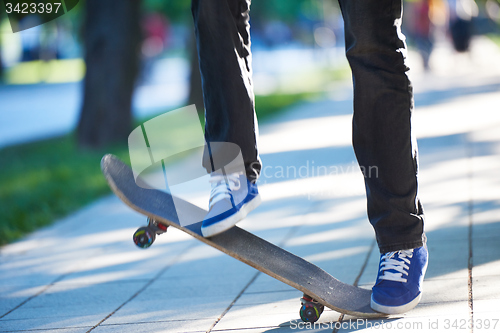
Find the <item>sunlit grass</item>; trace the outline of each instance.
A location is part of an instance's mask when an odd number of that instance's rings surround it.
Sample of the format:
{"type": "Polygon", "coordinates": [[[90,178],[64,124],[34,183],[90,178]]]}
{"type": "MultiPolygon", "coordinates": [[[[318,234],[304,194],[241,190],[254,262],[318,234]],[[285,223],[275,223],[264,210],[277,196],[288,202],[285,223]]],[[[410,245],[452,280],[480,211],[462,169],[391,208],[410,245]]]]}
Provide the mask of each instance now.
{"type": "Polygon", "coordinates": [[[500,47],[500,35],[498,34],[488,34],[487,36],[498,46],[500,47]]]}
{"type": "Polygon", "coordinates": [[[85,62],[81,59],[66,59],[64,60],[57,60],[43,61],[39,60],[26,62],[21,62],[12,67],[7,69],[5,75],[5,79],[8,84],[33,84],[42,82],[47,83],[77,82],[83,79],[85,72],[85,62]]]}
{"type": "Polygon", "coordinates": [[[100,172],[100,159],[105,152],[110,151],[127,161],[128,157],[126,146],[114,147],[108,150],[96,151],[82,151],[77,148],[72,134],[63,137],[32,143],[5,148],[0,151],[0,243],[4,244],[12,241],[69,213],[90,202],[96,198],[109,192],[105,181],[100,172]]]}

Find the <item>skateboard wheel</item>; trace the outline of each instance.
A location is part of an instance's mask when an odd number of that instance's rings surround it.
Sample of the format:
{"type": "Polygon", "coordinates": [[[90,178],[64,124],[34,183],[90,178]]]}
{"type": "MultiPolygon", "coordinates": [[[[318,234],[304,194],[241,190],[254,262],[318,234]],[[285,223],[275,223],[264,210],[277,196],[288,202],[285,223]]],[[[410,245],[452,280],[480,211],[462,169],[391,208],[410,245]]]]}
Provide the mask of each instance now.
{"type": "Polygon", "coordinates": [[[318,303],[314,302],[304,302],[301,307],[300,311],[300,315],[301,319],[305,322],[309,322],[313,323],[317,321],[322,313],[324,309],[324,306],[318,303]]]}
{"type": "Polygon", "coordinates": [[[151,246],[155,240],[156,236],[155,232],[150,229],[151,228],[145,227],[141,227],[134,233],[133,238],[134,243],[139,247],[145,249],[151,246]]]}

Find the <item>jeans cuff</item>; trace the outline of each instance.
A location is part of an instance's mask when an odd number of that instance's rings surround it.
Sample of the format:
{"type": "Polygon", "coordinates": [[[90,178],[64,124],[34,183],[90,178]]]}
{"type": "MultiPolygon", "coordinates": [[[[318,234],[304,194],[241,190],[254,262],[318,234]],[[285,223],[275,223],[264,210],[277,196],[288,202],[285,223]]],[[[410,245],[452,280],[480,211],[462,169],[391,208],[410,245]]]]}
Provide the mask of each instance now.
{"type": "Polygon", "coordinates": [[[389,244],[385,245],[379,244],[379,249],[381,254],[389,252],[397,251],[402,250],[407,250],[416,248],[424,246],[427,242],[427,238],[425,234],[426,233],[423,233],[420,240],[415,241],[411,242],[398,243],[394,244],[389,244]]]}

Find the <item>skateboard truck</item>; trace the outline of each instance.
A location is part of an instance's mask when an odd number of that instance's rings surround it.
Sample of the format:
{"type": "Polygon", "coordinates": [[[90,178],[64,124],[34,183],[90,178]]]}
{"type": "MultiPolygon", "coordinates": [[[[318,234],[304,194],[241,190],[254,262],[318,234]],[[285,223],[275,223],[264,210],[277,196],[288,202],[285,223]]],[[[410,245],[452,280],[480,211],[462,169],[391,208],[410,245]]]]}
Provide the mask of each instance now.
{"type": "Polygon", "coordinates": [[[309,322],[313,323],[317,321],[324,310],[324,306],[315,300],[311,297],[303,293],[303,297],[301,299],[300,318],[305,322],[309,322]]]}
{"type": "Polygon", "coordinates": [[[156,236],[165,233],[167,230],[168,226],[160,223],[154,219],[148,217],[148,225],[140,228],[134,233],[133,238],[134,243],[139,247],[145,249],[150,247],[154,243],[156,236]]]}

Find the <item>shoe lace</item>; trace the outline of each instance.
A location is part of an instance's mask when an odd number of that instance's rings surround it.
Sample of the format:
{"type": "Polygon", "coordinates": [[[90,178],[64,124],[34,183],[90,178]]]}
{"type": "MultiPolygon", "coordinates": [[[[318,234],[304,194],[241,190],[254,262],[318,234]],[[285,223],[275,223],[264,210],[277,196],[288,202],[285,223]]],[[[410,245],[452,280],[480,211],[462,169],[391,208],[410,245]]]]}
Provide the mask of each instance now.
{"type": "Polygon", "coordinates": [[[211,175],[209,181],[212,185],[212,188],[210,196],[209,207],[211,208],[213,204],[217,202],[226,198],[229,199],[231,198],[231,191],[238,190],[241,186],[238,172],[233,174],[219,175],[211,175]]]}
{"type": "Polygon", "coordinates": [[[409,265],[410,263],[410,259],[413,255],[413,250],[403,250],[399,251],[389,252],[383,255],[381,259],[381,264],[380,273],[384,273],[380,277],[380,279],[401,282],[407,282],[407,279],[403,277],[403,274],[408,276],[409,265]],[[387,270],[393,270],[397,272],[390,272],[387,270]]]}

